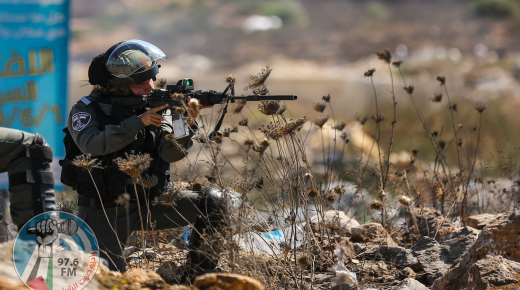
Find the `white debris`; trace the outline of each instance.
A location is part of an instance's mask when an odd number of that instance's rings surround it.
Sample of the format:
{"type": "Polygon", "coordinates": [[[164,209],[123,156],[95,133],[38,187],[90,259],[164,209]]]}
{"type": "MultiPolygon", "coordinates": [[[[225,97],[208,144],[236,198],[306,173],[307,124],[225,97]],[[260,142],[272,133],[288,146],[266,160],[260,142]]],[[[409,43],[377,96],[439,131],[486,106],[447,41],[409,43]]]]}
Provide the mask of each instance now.
{"type": "Polygon", "coordinates": [[[358,285],[355,273],[348,270],[344,264],[343,259],[343,254],[345,250],[342,248],[334,250],[334,252],[338,259],[337,263],[332,267],[337,276],[331,279],[331,287],[339,286],[343,284],[348,284],[351,286],[358,285]]]}

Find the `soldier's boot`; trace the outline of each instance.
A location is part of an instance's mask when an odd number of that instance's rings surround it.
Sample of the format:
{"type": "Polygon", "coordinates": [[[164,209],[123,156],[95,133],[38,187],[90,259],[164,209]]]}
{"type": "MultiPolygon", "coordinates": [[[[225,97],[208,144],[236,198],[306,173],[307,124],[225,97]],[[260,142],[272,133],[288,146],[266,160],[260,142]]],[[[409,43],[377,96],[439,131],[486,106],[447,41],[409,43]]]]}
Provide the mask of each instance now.
{"type": "Polygon", "coordinates": [[[203,274],[213,272],[217,266],[222,242],[218,237],[222,230],[226,225],[226,205],[222,194],[220,190],[206,187],[202,191],[201,198],[199,204],[199,209],[202,214],[195,223],[189,239],[189,249],[187,265],[186,269],[181,280],[181,284],[191,284],[194,278],[203,274]]]}
{"type": "Polygon", "coordinates": [[[51,163],[53,159],[53,151],[44,140],[43,136],[39,134],[35,134],[32,144],[25,146],[25,153],[12,162],[8,169],[9,179],[10,203],[11,216],[14,224],[21,228],[30,218],[44,212],[56,210],[54,186],[54,179],[51,167],[51,163]]]}

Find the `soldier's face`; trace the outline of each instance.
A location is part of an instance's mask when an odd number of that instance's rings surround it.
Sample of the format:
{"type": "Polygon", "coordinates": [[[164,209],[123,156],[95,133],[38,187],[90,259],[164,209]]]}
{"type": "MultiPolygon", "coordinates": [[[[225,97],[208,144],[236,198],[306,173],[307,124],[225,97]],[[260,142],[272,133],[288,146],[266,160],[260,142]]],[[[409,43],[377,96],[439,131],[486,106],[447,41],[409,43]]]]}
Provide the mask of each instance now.
{"type": "Polygon", "coordinates": [[[139,84],[135,84],[129,85],[128,86],[132,91],[135,95],[148,95],[154,88],[154,83],[152,79],[149,80],[139,84]]]}

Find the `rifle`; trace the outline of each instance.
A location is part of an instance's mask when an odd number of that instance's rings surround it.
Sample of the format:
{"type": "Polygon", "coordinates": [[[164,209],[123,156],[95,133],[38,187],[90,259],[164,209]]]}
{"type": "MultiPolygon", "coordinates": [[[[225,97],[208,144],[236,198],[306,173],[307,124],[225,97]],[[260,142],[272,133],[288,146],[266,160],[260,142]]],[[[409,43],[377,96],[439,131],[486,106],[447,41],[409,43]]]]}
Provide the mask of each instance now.
{"type": "Polygon", "coordinates": [[[180,94],[184,95],[184,100],[187,104],[188,97],[197,98],[202,106],[209,106],[229,102],[233,103],[237,100],[253,101],[272,100],[297,100],[297,95],[261,95],[235,96],[233,83],[229,84],[223,92],[219,92],[212,90],[202,90],[194,91],[194,81],[190,78],[185,78],[178,81],[177,84],[170,84],[166,85],[166,89],[155,89],[146,97],[143,99],[152,107],[157,107],[168,103],[171,107],[176,106],[182,106],[179,102],[172,99],[171,96],[174,94],[180,94]]]}
{"type": "Polygon", "coordinates": [[[147,96],[142,99],[151,107],[159,107],[168,104],[171,114],[173,115],[176,107],[183,107],[183,104],[179,101],[171,97],[176,95],[182,97],[182,101],[188,104],[188,97],[194,98],[199,100],[201,106],[212,106],[218,104],[225,104],[222,114],[213,131],[209,137],[212,138],[217,135],[221,135],[219,132],[223,119],[226,114],[229,103],[234,103],[238,100],[251,101],[276,100],[297,100],[297,95],[261,95],[235,96],[234,83],[230,83],[223,92],[219,92],[212,90],[202,90],[194,91],[194,81],[190,78],[185,78],[178,81],[177,84],[170,84],[166,85],[166,89],[155,89],[147,96]]]}

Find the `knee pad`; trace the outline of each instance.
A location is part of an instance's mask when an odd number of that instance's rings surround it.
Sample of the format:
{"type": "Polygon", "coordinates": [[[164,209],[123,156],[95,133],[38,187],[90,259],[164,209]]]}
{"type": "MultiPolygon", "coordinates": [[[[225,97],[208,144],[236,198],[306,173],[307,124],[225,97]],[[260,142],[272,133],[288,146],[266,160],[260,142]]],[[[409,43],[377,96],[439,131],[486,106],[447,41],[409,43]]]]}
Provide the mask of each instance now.
{"type": "Polygon", "coordinates": [[[32,196],[27,198],[32,198],[34,213],[36,215],[43,212],[56,210],[54,187],[54,179],[51,167],[50,165],[53,159],[53,151],[44,140],[43,136],[37,133],[31,145],[26,146],[26,153],[25,157],[31,160],[32,169],[9,175],[9,186],[11,187],[22,184],[32,184],[32,196]]]}

